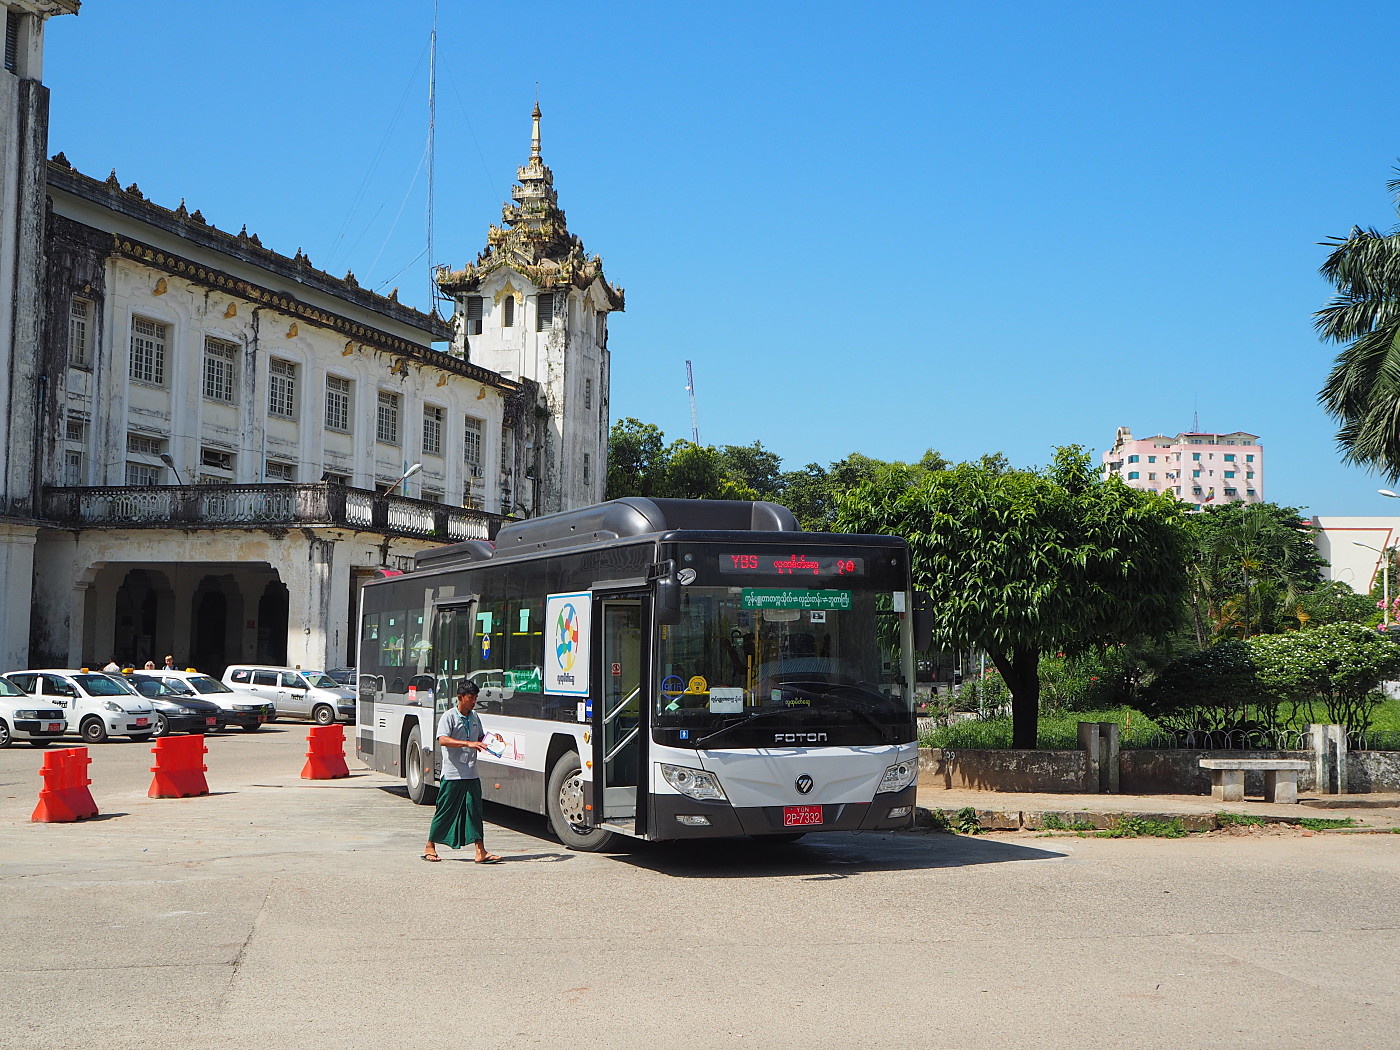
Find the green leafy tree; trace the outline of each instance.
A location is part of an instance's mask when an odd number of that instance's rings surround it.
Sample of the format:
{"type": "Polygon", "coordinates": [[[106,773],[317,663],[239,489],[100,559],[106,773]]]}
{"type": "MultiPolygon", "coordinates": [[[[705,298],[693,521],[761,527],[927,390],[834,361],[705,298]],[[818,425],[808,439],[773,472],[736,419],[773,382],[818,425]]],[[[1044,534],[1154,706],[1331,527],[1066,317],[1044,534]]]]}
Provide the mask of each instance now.
{"type": "MultiPolygon", "coordinates": [[[[1377,470],[1392,482],[1400,480],[1400,233],[1354,227],[1347,237],[1322,242],[1333,249],[1319,271],[1337,290],[1337,295],[1315,315],[1315,324],[1322,339],[1344,345],[1319,396],[1320,403],[1340,423],[1337,440],[1345,462],[1377,470]]],[[[1400,206],[1400,177],[1386,184],[1395,202],[1400,206]]]]}
{"type": "Polygon", "coordinates": [[[718,450],[724,472],[732,483],[755,493],[752,498],[781,502],[783,473],[781,458],[756,440],[751,445],[741,446],[729,445],[721,446],[718,450]]]}
{"type": "Polygon", "coordinates": [[[1260,682],[1267,693],[1304,711],[1307,721],[1316,721],[1313,702],[1321,702],[1327,721],[1361,732],[1368,728],[1378,705],[1385,698],[1378,690],[1383,681],[1400,678],[1400,643],[1390,634],[1351,623],[1335,623],[1306,631],[1251,639],[1250,649],[1260,682]]]}
{"type": "Polygon", "coordinates": [[[1300,509],[1272,504],[1238,502],[1207,508],[1189,518],[1196,553],[1191,562],[1192,608],[1197,645],[1202,648],[1221,637],[1247,638],[1256,634],[1299,628],[1308,621],[1302,597],[1319,586],[1324,563],[1311,539],[1311,524],[1301,518],[1300,509]]]}
{"type": "Polygon", "coordinates": [[[651,496],[657,494],[654,490],[663,483],[667,472],[669,456],[664,446],[664,433],[654,425],[629,417],[613,423],[609,436],[606,497],[612,499],[628,496],[651,496]]]}
{"type": "Polygon", "coordinates": [[[1225,640],[1211,647],[1184,654],[1171,662],[1142,690],[1137,703],[1143,712],[1163,727],[1179,732],[1232,731],[1247,727],[1250,707],[1260,700],[1262,689],[1257,677],[1252,646],[1237,640],[1225,640]]]}
{"type": "Polygon", "coordinates": [[[1102,479],[1079,446],[1057,449],[1052,466],[1043,471],[1010,469],[994,458],[922,474],[912,485],[899,471],[881,471],[841,497],[838,525],[847,531],[895,533],[911,542],[915,588],[929,592],[933,601],[936,643],[948,649],[976,646],[987,652],[1012,694],[1014,747],[1036,747],[1040,695],[1039,664],[1042,652],[1060,651],[1072,656],[1139,639],[1165,636],[1178,624],[1186,596],[1188,537],[1182,507],[1169,496],[1130,489],[1115,478],[1102,479]]]}

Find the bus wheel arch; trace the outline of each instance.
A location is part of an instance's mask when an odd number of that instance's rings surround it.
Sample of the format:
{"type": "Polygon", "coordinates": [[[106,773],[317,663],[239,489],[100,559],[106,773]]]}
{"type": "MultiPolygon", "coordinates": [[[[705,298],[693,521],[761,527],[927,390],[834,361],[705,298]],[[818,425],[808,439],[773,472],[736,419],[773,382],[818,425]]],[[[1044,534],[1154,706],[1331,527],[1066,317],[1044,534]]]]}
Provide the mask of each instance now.
{"type": "Polygon", "coordinates": [[[546,814],[554,835],[568,848],[583,852],[594,852],[609,848],[615,833],[599,828],[587,828],[575,823],[570,816],[582,817],[582,813],[572,814],[565,811],[575,808],[565,803],[565,796],[577,790],[583,767],[577,751],[571,746],[552,760],[546,787],[546,814]]]}
{"type": "Polygon", "coordinates": [[[430,783],[431,779],[424,758],[420,729],[416,724],[405,730],[401,748],[401,765],[410,800],[419,805],[430,805],[436,801],[437,788],[430,783]]]}

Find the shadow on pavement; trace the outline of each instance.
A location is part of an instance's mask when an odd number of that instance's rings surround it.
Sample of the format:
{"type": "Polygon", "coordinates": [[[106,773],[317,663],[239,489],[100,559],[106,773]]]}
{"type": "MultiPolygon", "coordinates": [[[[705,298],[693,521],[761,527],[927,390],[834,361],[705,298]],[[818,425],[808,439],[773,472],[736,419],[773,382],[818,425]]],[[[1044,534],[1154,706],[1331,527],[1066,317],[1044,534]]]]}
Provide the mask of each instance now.
{"type": "Polygon", "coordinates": [[[920,834],[836,834],[812,836],[787,844],[745,839],[730,839],[695,842],[628,843],[623,850],[610,854],[620,861],[676,878],[738,878],[803,877],[809,881],[829,881],[877,871],[916,870],[1023,861],[1063,859],[1063,852],[963,836],[920,834]]]}

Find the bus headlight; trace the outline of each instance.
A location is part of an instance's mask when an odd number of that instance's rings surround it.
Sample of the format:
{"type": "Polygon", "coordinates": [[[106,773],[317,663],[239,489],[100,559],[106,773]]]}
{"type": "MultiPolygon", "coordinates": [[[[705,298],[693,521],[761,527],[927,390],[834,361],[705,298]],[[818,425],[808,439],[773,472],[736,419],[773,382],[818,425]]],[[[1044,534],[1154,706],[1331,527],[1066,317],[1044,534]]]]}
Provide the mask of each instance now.
{"type": "Polygon", "coordinates": [[[687,797],[698,800],[728,800],[716,776],[706,771],[671,765],[662,763],[660,767],[663,777],[670,786],[687,797]]]}
{"type": "Polygon", "coordinates": [[[917,779],[918,771],[917,761],[913,759],[887,767],[884,772],[877,793],[896,792],[905,789],[917,779]]]}

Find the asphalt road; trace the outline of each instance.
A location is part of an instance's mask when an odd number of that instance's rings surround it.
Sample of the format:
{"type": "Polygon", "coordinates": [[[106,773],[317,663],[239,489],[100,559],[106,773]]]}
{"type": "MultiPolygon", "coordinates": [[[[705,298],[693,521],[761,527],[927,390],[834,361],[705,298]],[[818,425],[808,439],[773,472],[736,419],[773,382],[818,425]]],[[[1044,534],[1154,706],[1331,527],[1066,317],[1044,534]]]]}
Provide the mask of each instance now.
{"type": "Polygon", "coordinates": [[[604,856],[570,853],[548,837],[541,818],[488,807],[489,843],[507,862],[476,867],[465,850],[434,866],[418,860],[430,811],[410,805],[398,784],[351,761],[351,779],[301,782],[305,727],[282,726],[209,740],[209,797],[148,800],[150,744],[114,743],[91,749],[93,789],[102,816],[79,824],[31,824],[42,753],[19,745],[0,754],[0,1048],[167,1048],[636,1047],[900,1047],[1396,1047],[1400,1021],[1394,986],[1400,967],[1400,836],[1217,835],[1176,840],[1110,840],[1007,834],[973,838],[931,834],[813,836],[792,846],[636,844],[604,856]]]}

